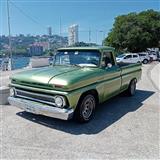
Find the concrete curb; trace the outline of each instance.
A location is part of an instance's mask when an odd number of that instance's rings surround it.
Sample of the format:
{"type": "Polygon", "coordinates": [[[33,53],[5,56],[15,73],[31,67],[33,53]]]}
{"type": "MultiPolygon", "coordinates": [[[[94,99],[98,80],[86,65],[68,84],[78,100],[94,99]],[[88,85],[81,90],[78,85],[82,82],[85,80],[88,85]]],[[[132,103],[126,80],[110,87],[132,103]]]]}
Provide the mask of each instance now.
{"type": "Polygon", "coordinates": [[[3,87],[0,87],[0,105],[4,105],[8,104],[8,98],[10,94],[10,88],[5,86],[1,86],[3,87]]]}
{"type": "Polygon", "coordinates": [[[153,84],[156,89],[160,92],[160,63],[159,63],[153,67],[150,72],[150,76],[153,84]]]}

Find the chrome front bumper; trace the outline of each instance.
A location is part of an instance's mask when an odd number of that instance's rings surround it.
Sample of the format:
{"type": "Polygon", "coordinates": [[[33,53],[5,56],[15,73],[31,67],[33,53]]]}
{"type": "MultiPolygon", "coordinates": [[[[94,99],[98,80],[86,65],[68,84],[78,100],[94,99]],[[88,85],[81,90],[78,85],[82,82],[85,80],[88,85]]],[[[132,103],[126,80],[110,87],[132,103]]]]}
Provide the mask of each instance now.
{"type": "Polygon", "coordinates": [[[28,112],[41,115],[45,115],[46,116],[55,118],[65,120],[71,119],[73,116],[74,110],[72,109],[63,109],[55,107],[50,106],[48,105],[44,105],[41,103],[39,103],[32,101],[20,98],[10,97],[9,96],[8,100],[10,104],[19,108],[28,112]]]}

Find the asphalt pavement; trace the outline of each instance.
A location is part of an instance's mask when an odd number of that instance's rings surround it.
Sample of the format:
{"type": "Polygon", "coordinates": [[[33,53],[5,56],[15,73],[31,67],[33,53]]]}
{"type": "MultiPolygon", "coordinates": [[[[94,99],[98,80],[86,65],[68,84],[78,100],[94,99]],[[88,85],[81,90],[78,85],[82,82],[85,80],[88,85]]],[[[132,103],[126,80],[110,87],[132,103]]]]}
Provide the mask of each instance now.
{"type": "Polygon", "coordinates": [[[113,98],[105,103],[100,105],[96,110],[96,114],[93,120],[86,124],[78,124],[73,121],[64,121],[42,116],[40,116],[28,113],[9,105],[1,106],[0,111],[1,154],[1,159],[80,159],[143,159],[141,158],[150,159],[156,159],[160,158],[159,133],[160,104],[159,97],[160,93],[158,88],[159,86],[159,71],[158,62],[150,64],[144,65],[142,66],[143,72],[141,81],[137,84],[137,91],[135,97],[127,97],[124,95],[120,95],[113,98]]]}

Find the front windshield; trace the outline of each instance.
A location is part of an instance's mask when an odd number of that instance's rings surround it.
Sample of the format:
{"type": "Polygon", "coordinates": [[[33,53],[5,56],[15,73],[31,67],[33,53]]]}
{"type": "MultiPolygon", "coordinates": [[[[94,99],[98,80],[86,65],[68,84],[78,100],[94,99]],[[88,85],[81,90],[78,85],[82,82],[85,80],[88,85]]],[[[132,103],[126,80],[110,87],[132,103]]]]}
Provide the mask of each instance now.
{"type": "Polygon", "coordinates": [[[94,67],[98,67],[100,60],[100,52],[96,51],[89,51],[85,50],[75,51],[69,50],[67,51],[57,51],[59,52],[55,55],[55,59],[53,64],[56,65],[74,65],[83,66],[94,67]]]}
{"type": "Polygon", "coordinates": [[[122,58],[126,55],[124,54],[122,54],[117,57],[118,58],[122,58]]]}

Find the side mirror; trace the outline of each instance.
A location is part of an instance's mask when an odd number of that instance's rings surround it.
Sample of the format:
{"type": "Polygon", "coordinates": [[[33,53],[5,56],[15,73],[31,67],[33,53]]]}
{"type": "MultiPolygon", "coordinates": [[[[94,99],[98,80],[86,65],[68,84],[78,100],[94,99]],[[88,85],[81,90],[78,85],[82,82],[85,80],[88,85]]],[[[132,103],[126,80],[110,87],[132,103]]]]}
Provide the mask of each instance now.
{"type": "Polygon", "coordinates": [[[107,69],[112,68],[112,64],[110,63],[108,63],[106,68],[104,69],[107,69]]]}
{"type": "Polygon", "coordinates": [[[107,65],[108,68],[111,68],[112,66],[111,62],[110,64],[109,62],[107,65]]]}

